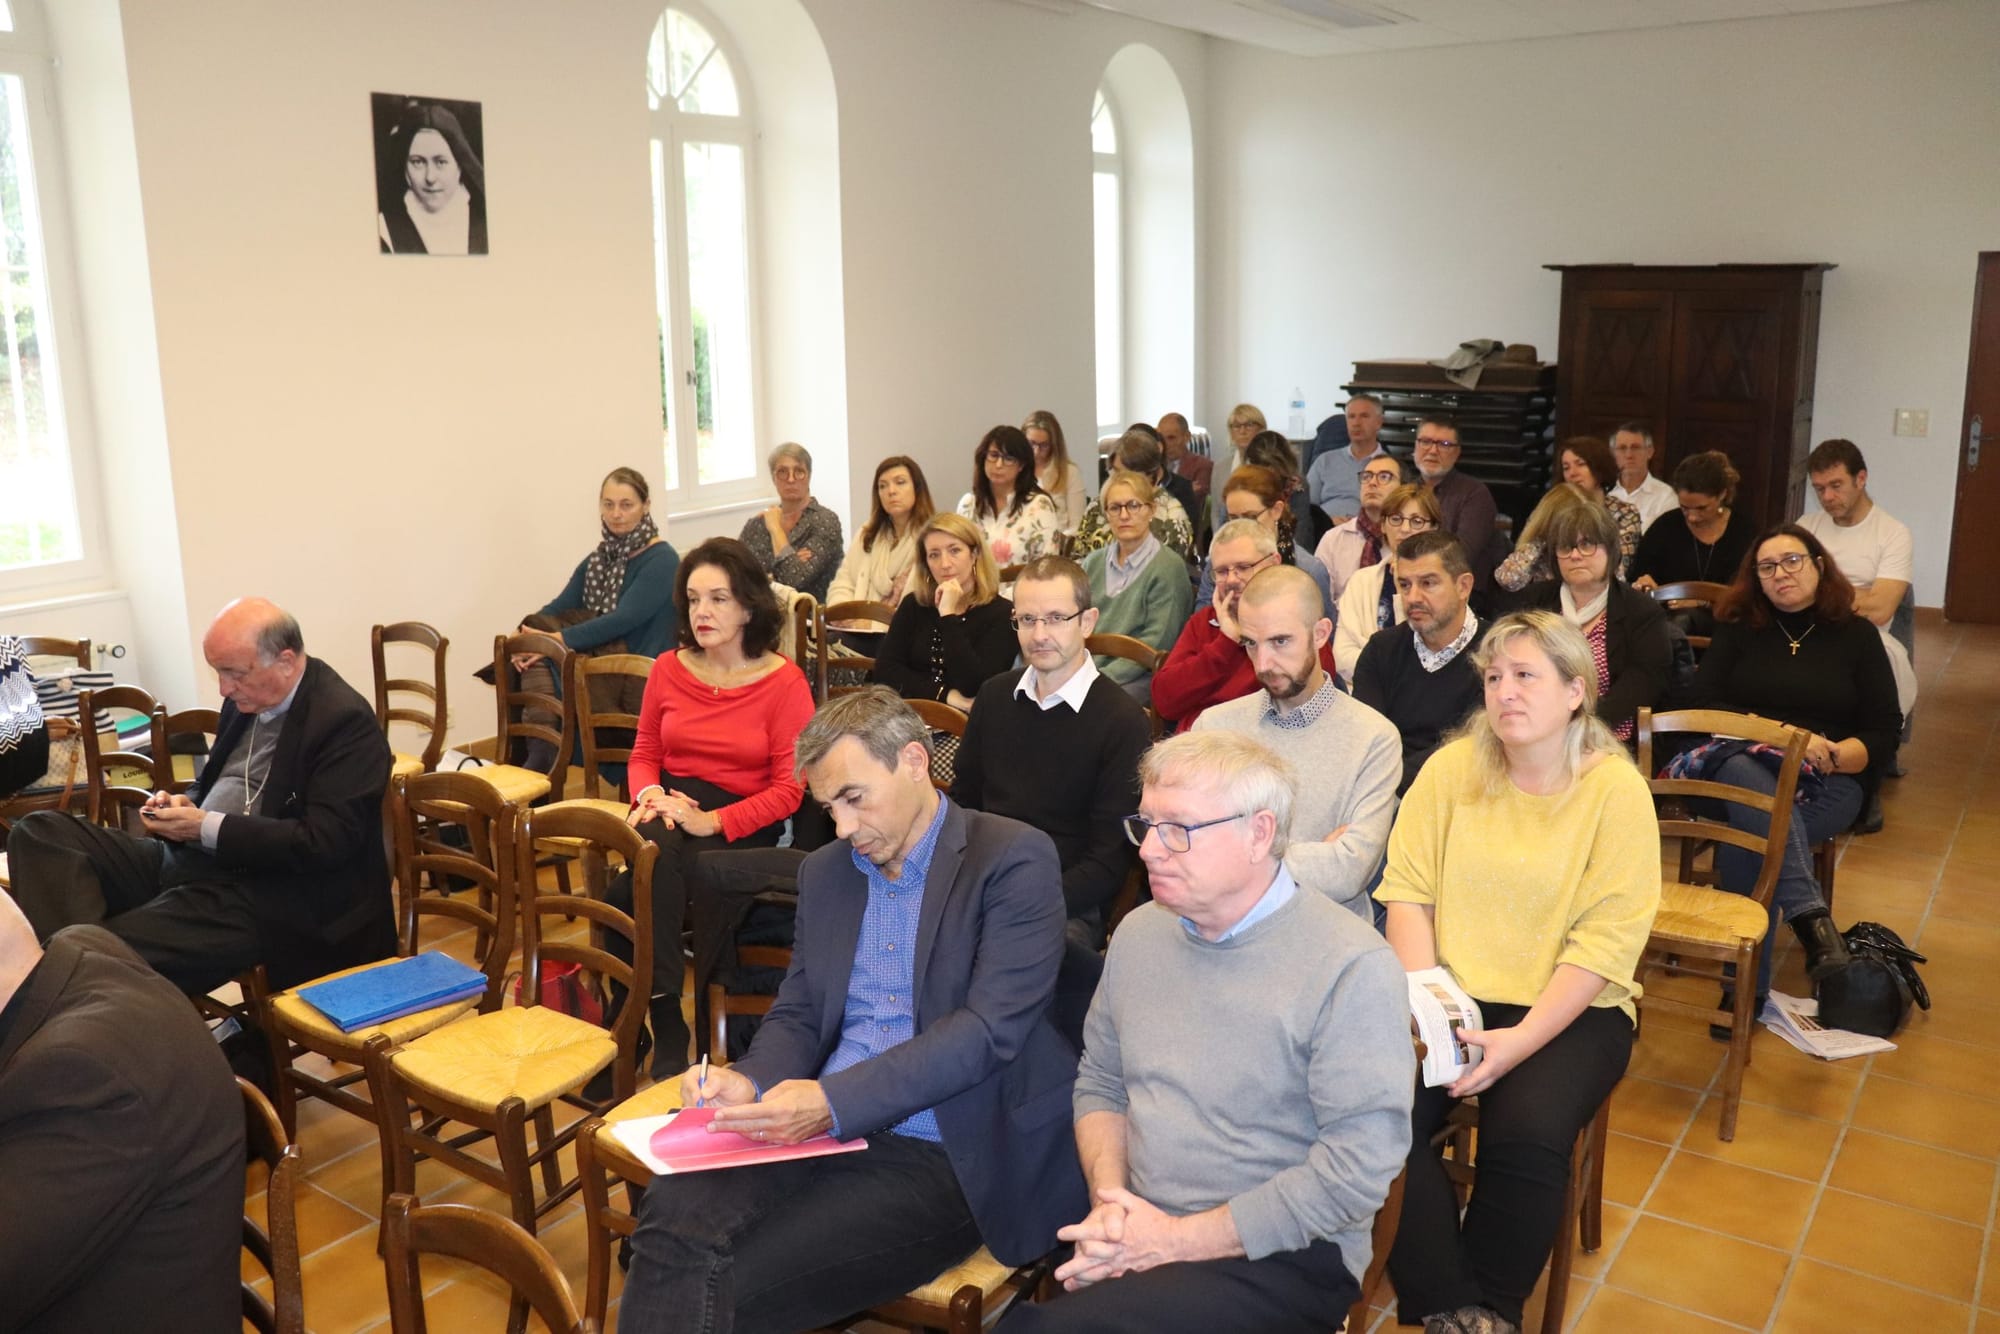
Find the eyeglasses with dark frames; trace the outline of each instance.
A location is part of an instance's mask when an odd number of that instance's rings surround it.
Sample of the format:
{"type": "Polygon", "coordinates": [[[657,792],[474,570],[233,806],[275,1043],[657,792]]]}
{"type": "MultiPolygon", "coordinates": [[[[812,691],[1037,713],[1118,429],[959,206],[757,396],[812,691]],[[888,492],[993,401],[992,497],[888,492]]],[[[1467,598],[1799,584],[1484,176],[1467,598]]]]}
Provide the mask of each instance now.
{"type": "Polygon", "coordinates": [[[1812,558],[1805,552],[1792,552],[1772,560],[1760,560],[1755,563],[1755,572],[1760,579],[1774,578],[1781,567],[1787,574],[1796,574],[1812,558]]]}
{"type": "Polygon", "coordinates": [[[1245,814],[1240,812],[1193,824],[1150,820],[1142,815],[1134,814],[1123,817],[1123,827],[1128,840],[1136,846],[1143,847],[1148,830],[1157,833],[1163,846],[1171,853],[1182,854],[1191,850],[1193,833],[1206,828],[1243,818],[1245,814]]]}
{"type": "Polygon", "coordinates": [[[1052,628],[1077,619],[1085,613],[1081,610],[1073,613],[1040,615],[1015,613],[1010,619],[1013,626],[1018,630],[1024,629],[1033,631],[1045,626],[1052,628]]]}

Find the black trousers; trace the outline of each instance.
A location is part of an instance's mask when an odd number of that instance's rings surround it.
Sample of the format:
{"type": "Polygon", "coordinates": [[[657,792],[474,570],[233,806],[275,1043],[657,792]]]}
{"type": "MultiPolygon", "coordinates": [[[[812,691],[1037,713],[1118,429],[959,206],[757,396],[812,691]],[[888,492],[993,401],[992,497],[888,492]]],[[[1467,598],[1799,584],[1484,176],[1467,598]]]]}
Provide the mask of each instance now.
{"type": "Polygon", "coordinates": [[[788,1334],[829,1324],[922,1285],[978,1248],[980,1236],[942,1145],[885,1132],[870,1137],[867,1151],[831,1157],[657,1178],[647,1188],[638,1215],[632,1263],[621,1300],[619,1328],[637,1334],[788,1334]]]}
{"type": "Polygon", "coordinates": [[[1359,1293],[1359,1284],[1348,1270],[1335,1243],[1321,1239],[1302,1251],[1282,1252],[1255,1260],[1239,1258],[1170,1264],[1098,1283],[1041,1304],[1018,1303],[998,1327],[1006,1334],[1125,1334],[1129,1331],[1188,1331],[1198,1334],[1318,1334],[1338,1328],[1359,1293]]]}
{"type": "MultiPolygon", "coordinates": [[[[1626,1069],[1634,1038],[1633,1023],[1619,1009],[1591,1007],[1542,1048],[1480,1093],[1475,1185],[1461,1225],[1456,1197],[1438,1152],[1428,1145],[1456,1102],[1441,1088],[1417,1088],[1402,1214],[1388,1265],[1404,1323],[1474,1304],[1487,1305],[1518,1325],[1562,1225],[1562,1205],[1574,1143],[1626,1069]]],[[[1528,1007],[1479,1001],[1487,1028],[1518,1024],[1528,1007]]]]}
{"type": "MultiPolygon", "coordinates": [[[[654,997],[680,997],[685,970],[682,936],[686,926],[690,892],[700,853],[717,850],[774,847],[785,828],[781,820],[731,842],[719,834],[697,838],[656,818],[639,825],[639,832],[660,848],[653,873],[651,906],[654,959],[651,992],[654,997]]],[[[742,798],[700,779],[661,774],[661,786],[687,794],[703,811],[713,811],[742,798]]],[[[607,889],[607,900],[628,913],[632,902],[630,876],[620,874],[607,889]]],[[[623,938],[607,932],[607,948],[615,954],[624,954],[623,938]]]]}
{"type": "Polygon", "coordinates": [[[41,940],[72,924],[101,924],[128,943],[151,967],[187,994],[204,994],[265,959],[268,944],[250,887],[223,871],[200,850],[104,828],[67,813],[45,811],[28,814],[15,824],[6,842],[12,893],[41,940]]]}

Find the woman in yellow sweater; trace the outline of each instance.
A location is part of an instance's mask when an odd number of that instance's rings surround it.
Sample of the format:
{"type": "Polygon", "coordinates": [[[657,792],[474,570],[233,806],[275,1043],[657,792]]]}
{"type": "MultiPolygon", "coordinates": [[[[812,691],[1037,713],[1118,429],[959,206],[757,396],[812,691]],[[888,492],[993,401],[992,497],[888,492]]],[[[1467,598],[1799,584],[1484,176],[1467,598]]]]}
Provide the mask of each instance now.
{"type": "Polygon", "coordinates": [[[1460,1032],[1482,1059],[1452,1085],[1416,1090],[1404,1211],[1389,1264],[1404,1321],[1423,1320],[1426,1334],[1513,1332],[1557,1237],[1572,1145],[1625,1070],[1634,1036],[1636,969],[1658,905],[1661,879],[1658,827],[1648,787],[1595,712],[1596,673],[1586,640],[1556,614],[1537,610],[1505,617],[1491,627],[1475,659],[1485,684],[1485,708],[1423,767],[1401,805],[1377,899],[1387,906],[1387,937],[1407,971],[1443,966],[1481,1006],[1484,1028],[1460,1032]],[[1458,1098],[1480,1095],[1479,1173],[1462,1225],[1451,1186],[1429,1141],[1458,1098]]]}

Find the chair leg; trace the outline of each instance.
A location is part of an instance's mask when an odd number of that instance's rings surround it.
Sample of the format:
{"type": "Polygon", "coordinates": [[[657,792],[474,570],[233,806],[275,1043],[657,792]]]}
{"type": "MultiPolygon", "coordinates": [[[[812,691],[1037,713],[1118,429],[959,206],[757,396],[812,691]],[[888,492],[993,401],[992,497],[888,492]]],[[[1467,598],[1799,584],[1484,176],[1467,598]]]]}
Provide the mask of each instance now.
{"type": "Polygon", "coordinates": [[[968,1284],[961,1287],[953,1294],[949,1307],[948,1334],[981,1334],[983,1323],[983,1295],[978,1287],[968,1284]]]}
{"type": "Polygon", "coordinates": [[[536,1152],[542,1154],[541,1169],[545,1198],[554,1196],[563,1184],[557,1154],[549,1151],[556,1138],[552,1108],[546,1103],[532,1114],[536,1132],[536,1152]]]}
{"type": "Polygon", "coordinates": [[[1581,1235],[1582,1250],[1593,1255],[1601,1250],[1604,1164],[1608,1146],[1608,1124],[1610,1099],[1608,1095],[1589,1128],[1589,1177],[1582,1202],[1581,1235]]]}
{"type": "Polygon", "coordinates": [[[1733,1141],[1741,1098],[1743,1077],[1750,1060],[1751,1030],[1754,1020],[1756,980],[1764,944],[1761,940],[1738,950],[1729,1053],[1724,1066],[1724,1100],[1718,1128],[1718,1138],[1725,1142],[1733,1141]]]}
{"type": "Polygon", "coordinates": [[[526,1127],[529,1117],[524,1103],[518,1098],[510,1098],[500,1105],[495,1127],[494,1139],[501,1167],[506,1180],[514,1220],[532,1235],[537,1231],[532,1165],[526,1144],[526,1127]]]}
{"type": "Polygon", "coordinates": [[[609,1206],[608,1185],[604,1171],[595,1160],[594,1137],[602,1122],[592,1117],[579,1128],[576,1139],[577,1168],[584,1213],[587,1247],[587,1272],[584,1295],[585,1313],[599,1328],[603,1328],[608,1300],[611,1237],[606,1217],[609,1206]]]}
{"type": "Polygon", "coordinates": [[[365,1044],[363,1059],[376,1112],[381,1161],[381,1218],[388,1217],[387,1201],[390,1195],[399,1192],[416,1196],[414,1184],[414,1152],[403,1137],[409,1125],[410,1108],[391,1064],[393,1048],[387,1038],[377,1035],[365,1044]]]}

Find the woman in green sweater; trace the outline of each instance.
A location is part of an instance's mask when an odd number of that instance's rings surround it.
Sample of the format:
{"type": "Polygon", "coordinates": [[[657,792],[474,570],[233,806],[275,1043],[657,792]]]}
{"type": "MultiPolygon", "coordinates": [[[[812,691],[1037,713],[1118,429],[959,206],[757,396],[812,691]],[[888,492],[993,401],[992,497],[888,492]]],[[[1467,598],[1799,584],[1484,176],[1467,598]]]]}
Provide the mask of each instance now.
{"type": "MultiPolygon", "coordinates": [[[[1095,633],[1127,635],[1163,652],[1170,649],[1193,611],[1193,589],[1184,563],[1151,532],[1156,488],[1145,476],[1120,469],[1103,486],[1099,499],[1115,540],[1087,555],[1081,563],[1089,578],[1093,605],[1101,610],[1095,633]]],[[[1152,674],[1130,660],[1105,656],[1098,659],[1099,670],[1143,704],[1149,703],[1152,674]]]]}
{"type": "Polygon", "coordinates": [[[1377,898],[1387,906],[1386,936],[1408,972],[1442,966],[1481,1007],[1483,1028],[1459,1032],[1481,1058],[1453,1083],[1416,1089],[1403,1214],[1389,1264],[1404,1321],[1424,1320],[1426,1334],[1514,1332],[1558,1235],[1572,1146],[1625,1071],[1634,1037],[1636,971],[1658,904],[1662,876],[1658,827],[1648,786],[1595,711],[1597,675],[1586,639],[1557,614],[1533,610],[1494,623],[1475,657],[1484,683],[1485,707],[1423,767],[1402,803],[1377,898]],[[1430,1141],[1458,1099],[1480,1096],[1480,1170],[1461,1224],[1456,1194],[1430,1141]]]}

